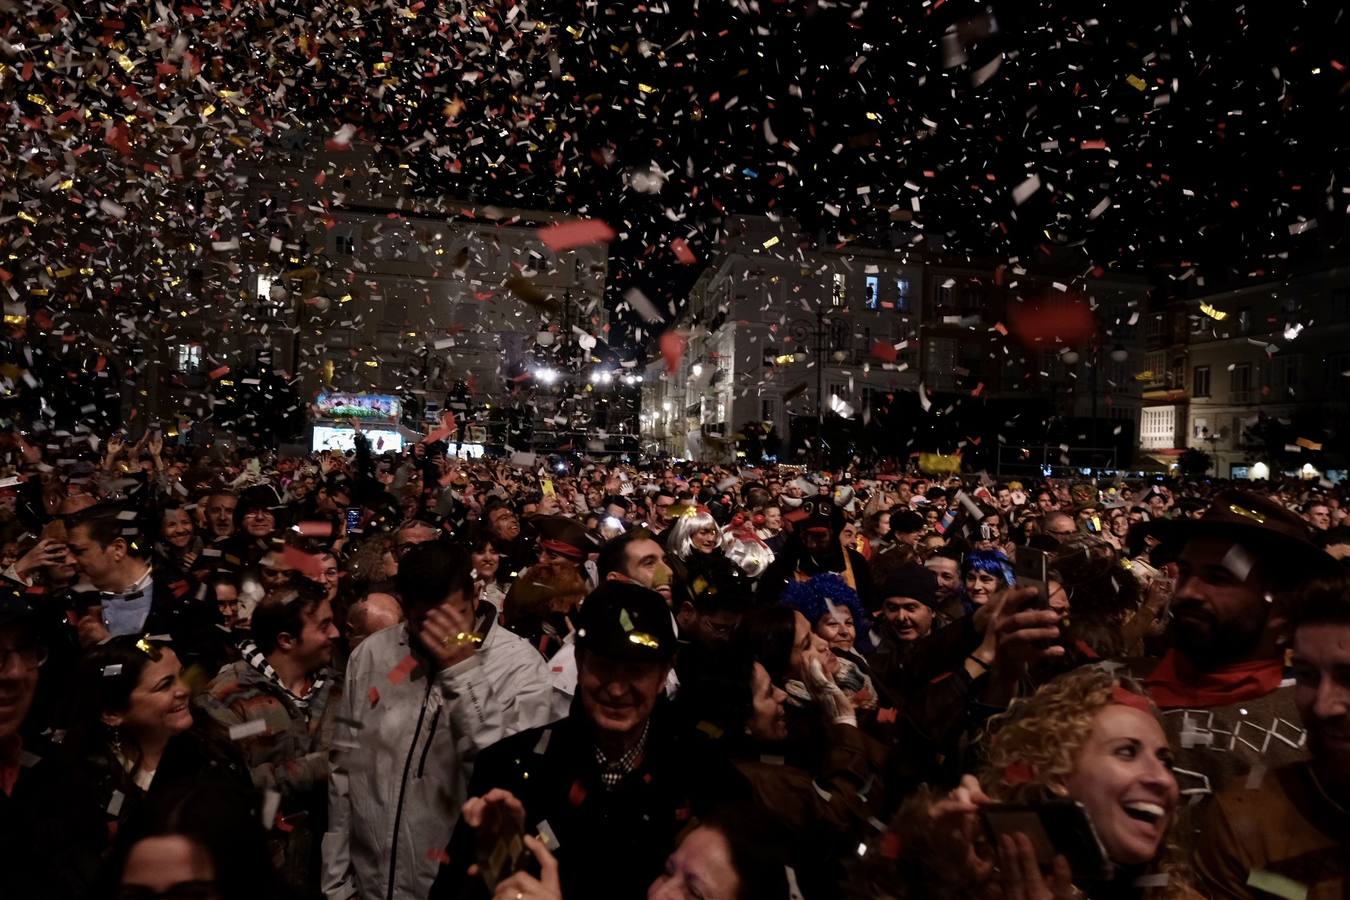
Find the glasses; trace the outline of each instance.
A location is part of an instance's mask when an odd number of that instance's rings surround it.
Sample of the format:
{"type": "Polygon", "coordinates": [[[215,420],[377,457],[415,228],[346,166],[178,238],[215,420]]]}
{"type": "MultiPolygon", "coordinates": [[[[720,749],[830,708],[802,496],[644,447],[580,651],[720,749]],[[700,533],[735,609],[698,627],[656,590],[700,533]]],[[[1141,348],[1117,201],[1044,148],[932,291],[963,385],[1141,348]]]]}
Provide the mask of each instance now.
{"type": "Polygon", "coordinates": [[[29,670],[37,669],[46,662],[48,655],[47,649],[39,645],[12,647],[0,647],[0,672],[7,670],[12,662],[15,658],[23,668],[29,670]]]}

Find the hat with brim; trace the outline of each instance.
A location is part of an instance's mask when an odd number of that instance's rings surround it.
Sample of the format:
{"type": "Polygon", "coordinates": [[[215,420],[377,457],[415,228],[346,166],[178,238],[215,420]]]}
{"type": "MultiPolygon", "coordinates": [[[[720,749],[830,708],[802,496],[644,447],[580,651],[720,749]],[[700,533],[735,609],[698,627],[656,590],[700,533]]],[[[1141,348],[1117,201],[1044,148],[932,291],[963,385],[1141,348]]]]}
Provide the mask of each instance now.
{"type": "Polygon", "coordinates": [[[1156,520],[1142,525],[1144,533],[1160,540],[1165,548],[1178,552],[1194,537],[1212,537],[1228,539],[1265,558],[1276,560],[1282,565],[1300,569],[1309,577],[1336,574],[1337,561],[1312,542],[1310,533],[1304,521],[1296,514],[1270,498],[1243,490],[1225,490],[1216,495],[1201,517],[1156,520]]]}
{"type": "Polygon", "coordinates": [[[608,659],[639,662],[669,662],[675,655],[676,641],[670,609],[661,595],[636,583],[607,580],[585,598],[574,617],[577,648],[608,659]]]}
{"type": "Polygon", "coordinates": [[[539,537],[539,546],[555,555],[577,562],[584,561],[589,553],[596,549],[596,545],[583,525],[576,520],[560,516],[534,516],[529,520],[539,537]]]}

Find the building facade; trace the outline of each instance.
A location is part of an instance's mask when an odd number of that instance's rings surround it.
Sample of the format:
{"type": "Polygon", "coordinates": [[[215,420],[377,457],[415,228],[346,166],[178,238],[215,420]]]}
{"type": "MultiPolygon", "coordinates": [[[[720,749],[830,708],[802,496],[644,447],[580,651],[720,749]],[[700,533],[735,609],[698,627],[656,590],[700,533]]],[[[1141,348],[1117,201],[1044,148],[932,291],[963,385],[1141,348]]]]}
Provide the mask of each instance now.
{"type": "MultiPolygon", "coordinates": [[[[240,176],[247,193],[237,212],[243,236],[228,250],[229,266],[210,269],[197,311],[176,321],[161,351],[160,406],[186,416],[218,403],[219,382],[210,376],[226,366],[245,377],[262,366],[279,372],[306,404],[322,389],[389,394],[403,398],[410,426],[429,431],[452,394],[473,411],[474,440],[489,440],[489,423],[504,425],[503,413],[530,441],[582,413],[566,404],[576,383],[569,370],[585,367],[595,342],[603,342],[608,324],[603,297],[608,268],[603,244],[556,253],[539,240],[538,229],[567,218],[561,214],[412,199],[396,166],[385,165],[365,146],[332,147],[308,134],[281,138],[260,166],[240,176]]],[[[505,431],[494,442],[512,443],[505,431]]]]}
{"type": "Polygon", "coordinates": [[[1342,444],[1350,399],[1350,267],[1331,267],[1184,301],[1176,305],[1175,316],[1187,332],[1184,381],[1176,386],[1189,400],[1179,413],[1179,446],[1201,449],[1212,455],[1216,476],[1238,478],[1282,471],[1317,477],[1329,468],[1336,476],[1344,467],[1342,444]]]}
{"type": "MultiPolygon", "coordinates": [[[[716,460],[734,459],[736,437],[749,427],[770,425],[783,449],[809,444],[827,413],[866,423],[877,410],[904,407],[896,398],[912,400],[915,417],[975,398],[983,408],[1009,408],[1030,398],[1053,398],[1045,417],[1113,420],[1130,444],[1136,435],[1140,391],[1133,374],[1142,354],[1136,324],[1149,292],[1143,280],[1120,277],[1094,278],[1090,291],[1069,291],[1067,277],[972,261],[953,262],[931,253],[817,248],[800,234],[793,220],[745,217],[730,219],[725,247],[696,281],[678,325],[688,336],[688,347],[673,372],[660,357],[647,364],[640,424],[647,452],[716,460]],[[1040,342],[1010,338],[1006,324],[1009,305],[1033,296],[1053,317],[1056,304],[1089,307],[1099,329],[1077,348],[1052,337],[1040,342]]],[[[990,470],[1002,460],[998,448],[990,450],[990,470]]],[[[1047,431],[1043,424],[1031,430],[1040,445],[1047,431]]],[[[931,447],[894,447],[895,456],[931,447]]]]}

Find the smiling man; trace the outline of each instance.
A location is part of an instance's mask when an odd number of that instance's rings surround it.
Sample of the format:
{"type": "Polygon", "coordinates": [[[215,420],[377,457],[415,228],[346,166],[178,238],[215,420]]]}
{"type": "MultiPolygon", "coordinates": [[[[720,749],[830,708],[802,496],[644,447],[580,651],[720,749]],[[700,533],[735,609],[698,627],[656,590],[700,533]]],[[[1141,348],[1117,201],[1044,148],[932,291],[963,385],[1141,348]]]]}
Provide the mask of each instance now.
{"type": "Polygon", "coordinates": [[[1270,498],[1234,490],[1219,493],[1200,519],[1171,519],[1158,531],[1166,543],[1178,548],[1179,575],[1172,602],[1172,648],[1144,679],[1177,751],[1177,776],[1185,793],[1201,798],[1257,766],[1272,767],[1298,761],[1304,757],[1304,732],[1299,726],[1293,686],[1283,682],[1284,649],[1294,597],[1306,578],[1334,570],[1335,562],[1311,542],[1303,520],[1270,498]]]}
{"type": "Polygon", "coordinates": [[[1293,649],[1294,697],[1313,758],[1268,772],[1255,783],[1243,778],[1225,788],[1212,804],[1202,832],[1209,838],[1197,848],[1196,867],[1211,897],[1232,898],[1249,897],[1247,880],[1251,871],[1275,872],[1306,888],[1310,898],[1343,897],[1350,882],[1350,865],[1344,849],[1350,845],[1350,595],[1343,584],[1326,584],[1308,591],[1294,607],[1293,649]]]}
{"type": "Polygon", "coordinates": [[[255,787],[280,792],[279,814],[288,827],[272,829],[268,836],[275,854],[284,861],[279,869],[297,892],[305,887],[311,846],[325,831],[330,752],[341,685],[330,670],[337,633],[330,601],[317,585],[308,584],[265,597],[252,613],[252,640],[242,644],[242,659],[224,667],[195,702],[233,743],[248,764],[255,787]]]}
{"type": "Polygon", "coordinates": [[[695,764],[689,758],[691,743],[665,707],[662,692],[675,657],[676,640],[667,603],[654,592],[635,583],[607,580],[582,603],[577,620],[578,688],[568,717],[556,724],[521,733],[484,751],[478,758],[463,815],[447,853],[450,863],[444,866],[431,896],[438,899],[488,897],[481,880],[467,876],[476,840],[491,844],[504,824],[531,834],[548,829],[557,839],[556,850],[564,897],[640,897],[659,872],[684,823],[702,810],[701,800],[728,794],[723,769],[695,764]]]}

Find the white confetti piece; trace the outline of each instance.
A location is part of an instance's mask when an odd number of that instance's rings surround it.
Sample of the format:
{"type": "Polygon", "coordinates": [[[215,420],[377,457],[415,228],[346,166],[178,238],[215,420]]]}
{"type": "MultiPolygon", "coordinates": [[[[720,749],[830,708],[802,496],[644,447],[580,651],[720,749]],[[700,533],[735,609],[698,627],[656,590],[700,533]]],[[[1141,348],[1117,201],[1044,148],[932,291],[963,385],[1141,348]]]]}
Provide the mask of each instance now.
{"type": "Polygon", "coordinates": [[[269,788],[264,792],[263,801],[261,805],[261,821],[264,827],[269,830],[273,827],[282,796],[278,791],[269,788]]]}
{"type": "Polygon", "coordinates": [[[236,741],[267,732],[267,723],[262,719],[255,719],[229,726],[229,740],[236,741]]]}
{"type": "Polygon", "coordinates": [[[1038,175],[1033,174],[1012,190],[1012,197],[1014,204],[1019,206],[1028,199],[1041,188],[1042,184],[1038,175]]]}

